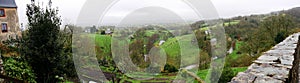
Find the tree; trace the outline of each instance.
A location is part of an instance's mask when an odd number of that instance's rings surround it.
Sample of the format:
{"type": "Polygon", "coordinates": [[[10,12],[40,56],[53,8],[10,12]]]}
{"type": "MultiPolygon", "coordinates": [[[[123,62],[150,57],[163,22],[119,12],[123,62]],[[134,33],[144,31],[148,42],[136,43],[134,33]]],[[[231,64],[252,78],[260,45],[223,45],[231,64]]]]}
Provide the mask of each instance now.
{"type": "Polygon", "coordinates": [[[282,38],[285,38],[287,36],[288,30],[289,29],[293,27],[295,25],[293,20],[291,16],[284,14],[279,14],[281,15],[273,16],[269,17],[265,19],[264,20],[260,25],[262,31],[264,31],[268,33],[266,36],[269,36],[272,40],[273,38],[273,44],[278,43],[276,42],[280,41],[280,38],[276,38],[276,36],[285,36],[282,38]]]}
{"type": "Polygon", "coordinates": [[[144,42],[143,40],[138,38],[139,39],[137,39],[131,43],[129,47],[130,55],[132,62],[136,64],[137,65],[142,68],[146,68],[149,64],[150,63],[145,63],[144,58],[144,52],[145,50],[144,46],[144,42]]]}
{"type": "Polygon", "coordinates": [[[266,51],[272,47],[270,46],[272,46],[280,42],[286,38],[291,32],[291,30],[288,30],[294,27],[294,21],[292,17],[288,15],[284,14],[279,14],[281,15],[272,16],[265,18],[260,24],[258,29],[248,30],[244,33],[247,38],[245,41],[245,45],[242,46],[241,49],[244,52],[249,54],[250,55],[256,55],[260,53],[261,52],[266,51]]]}
{"type": "Polygon", "coordinates": [[[24,52],[23,56],[32,68],[37,77],[36,81],[39,82],[44,82],[48,83],[51,82],[51,83],[59,81],[59,79],[54,78],[58,76],[62,77],[64,74],[64,70],[66,66],[65,61],[68,56],[63,55],[62,50],[63,52],[63,45],[64,45],[62,41],[60,41],[60,30],[61,20],[59,16],[57,16],[58,14],[58,10],[54,8],[51,8],[51,0],[49,2],[48,6],[45,8],[42,7],[33,0],[32,0],[31,4],[28,4],[26,14],[28,18],[28,32],[23,36],[24,42],[22,45],[22,51],[24,52]]]}
{"type": "Polygon", "coordinates": [[[154,43],[158,41],[159,39],[159,34],[154,34],[150,37],[148,37],[148,40],[146,46],[146,52],[144,53],[148,54],[150,52],[151,48],[155,47],[154,46],[154,43]]]}
{"type": "Polygon", "coordinates": [[[282,31],[280,32],[276,35],[276,36],[274,40],[276,43],[280,43],[282,41],[288,36],[287,33],[288,32],[282,31]]]}
{"type": "Polygon", "coordinates": [[[235,76],[233,71],[230,67],[230,64],[225,64],[224,68],[223,69],[222,73],[218,82],[219,83],[227,83],[228,82],[235,76]]]}

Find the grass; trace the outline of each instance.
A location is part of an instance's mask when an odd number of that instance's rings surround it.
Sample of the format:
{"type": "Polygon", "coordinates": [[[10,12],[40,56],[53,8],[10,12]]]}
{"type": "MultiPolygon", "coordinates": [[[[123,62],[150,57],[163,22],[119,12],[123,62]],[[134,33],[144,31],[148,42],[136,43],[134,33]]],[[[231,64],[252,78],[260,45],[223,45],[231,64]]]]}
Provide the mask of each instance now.
{"type": "Polygon", "coordinates": [[[172,80],[176,78],[176,76],[171,76],[159,74],[157,75],[152,75],[145,73],[141,72],[138,72],[130,74],[125,74],[127,75],[126,77],[122,79],[120,83],[129,82],[134,83],[149,82],[161,82],[168,83],[172,81],[172,80]],[[127,76],[132,77],[136,77],[141,78],[141,76],[144,78],[162,79],[163,80],[142,80],[127,78],[127,76]]]}
{"type": "MultiPolygon", "coordinates": [[[[174,64],[179,64],[178,61],[180,58],[181,57],[183,62],[185,62],[186,63],[181,65],[184,65],[182,66],[187,65],[193,64],[193,62],[198,59],[196,58],[198,53],[194,53],[200,49],[197,49],[197,46],[191,45],[191,41],[193,37],[193,35],[189,34],[190,35],[185,35],[173,38],[169,38],[162,46],[159,46],[166,52],[168,59],[168,63],[171,64],[176,65],[174,64]],[[179,56],[181,55],[185,55],[186,56],[179,56]]],[[[111,41],[112,37],[107,35],[90,34],[90,37],[95,37],[95,43],[98,56],[97,55],[98,59],[101,58],[102,58],[105,56],[110,56],[111,54],[111,49],[110,51],[111,45],[111,41]]],[[[148,31],[147,32],[148,35],[152,34],[156,31],[152,30],[152,32],[148,31]]]]}
{"type": "Polygon", "coordinates": [[[154,30],[146,30],[145,33],[145,35],[149,37],[156,33],[156,31],[154,30]]]}
{"type": "MultiPolygon", "coordinates": [[[[165,82],[169,83],[173,78],[174,80],[176,76],[159,75],[154,77],[157,79],[158,77],[158,79],[165,78],[169,80],[142,80],[128,79],[124,79],[121,81],[125,82],[126,81],[134,83],[149,82],[165,82]]],[[[207,75],[209,74],[209,69],[204,69],[206,70],[199,70],[197,73],[198,76],[203,80],[205,80],[207,75]]],[[[231,68],[235,75],[239,72],[243,72],[248,69],[246,68],[248,67],[234,67],[236,68],[231,68]]]]}
{"type": "Polygon", "coordinates": [[[237,39],[236,43],[235,47],[236,45],[235,50],[234,49],[232,53],[228,55],[228,58],[230,58],[234,60],[238,58],[239,56],[239,54],[237,53],[240,49],[240,47],[245,43],[242,41],[238,41],[237,39]]]}
{"type": "Polygon", "coordinates": [[[199,70],[197,73],[198,76],[203,80],[205,80],[208,73],[208,69],[204,69],[206,70],[199,70]]]}
{"type": "Polygon", "coordinates": [[[209,29],[209,27],[204,27],[199,29],[202,31],[210,30],[209,29]]]}
{"type": "Polygon", "coordinates": [[[226,22],[225,21],[224,26],[229,26],[229,23],[231,25],[235,25],[239,23],[241,21],[239,20],[234,20],[230,22],[226,22]]]}
{"type": "MultiPolygon", "coordinates": [[[[203,80],[205,80],[207,75],[209,74],[209,70],[207,69],[203,70],[199,70],[197,73],[198,76],[203,80]]],[[[231,68],[235,75],[237,75],[238,72],[243,72],[248,69],[246,68],[248,67],[234,67],[236,68],[231,68]]]]}
{"type": "MultiPolygon", "coordinates": [[[[181,64],[183,66],[191,65],[192,64],[197,60],[197,56],[199,52],[199,48],[197,46],[190,44],[192,43],[191,41],[193,37],[193,35],[189,34],[190,35],[185,35],[173,38],[168,39],[161,47],[162,48],[163,48],[166,53],[169,56],[167,57],[174,58],[181,57],[181,61],[185,63],[181,64]]],[[[180,60],[179,58],[178,60],[180,60]]]]}
{"type": "MultiPolygon", "coordinates": [[[[196,60],[198,60],[193,56],[197,56],[198,54],[199,53],[194,53],[198,51],[197,47],[192,45],[191,42],[193,35],[185,35],[177,37],[173,38],[169,38],[162,46],[159,47],[163,48],[167,55],[168,59],[169,59],[167,63],[171,64],[176,65],[176,61],[181,60],[176,58],[179,58],[177,57],[182,58],[181,61],[186,63],[186,65],[191,64],[196,60]],[[187,55],[183,57],[182,56],[180,57],[181,54],[187,55]]],[[[106,56],[110,55],[111,49],[110,51],[111,40],[111,36],[104,35],[100,35],[92,34],[91,36],[95,37],[96,46],[97,46],[101,47],[101,51],[102,50],[100,55],[106,56]]],[[[145,81],[131,79],[129,78],[125,78],[121,80],[124,82],[126,81],[129,82],[137,83],[144,82],[169,82],[172,80],[143,80],[145,81]]],[[[241,45],[243,45],[244,42],[240,41],[237,41],[236,44],[236,48],[233,52],[233,53],[229,55],[230,58],[237,59],[238,55],[237,53],[241,45]]],[[[206,77],[209,73],[209,70],[207,69],[205,70],[199,70],[197,73],[198,76],[202,79],[206,79],[206,77]]],[[[239,72],[245,71],[247,68],[248,67],[239,67],[237,68],[232,68],[236,75],[239,72]]],[[[162,78],[173,79],[177,76],[157,75],[159,76],[155,76],[155,78],[162,78]]],[[[147,31],[147,35],[150,35],[155,33],[156,32],[147,31]]],[[[135,77],[134,74],[131,74],[131,76],[135,77]]]]}
{"type": "Polygon", "coordinates": [[[248,67],[236,67],[231,69],[233,70],[235,75],[237,75],[238,72],[242,72],[246,71],[248,67]]]}
{"type": "MultiPolygon", "coordinates": [[[[223,26],[226,27],[224,26],[229,26],[229,23],[231,25],[235,25],[240,23],[240,20],[234,20],[230,22],[225,22],[223,26]]],[[[205,31],[210,30],[208,29],[212,26],[206,26],[201,28],[200,27],[200,31],[205,31]]],[[[215,27],[214,25],[213,27],[215,27]]]]}
{"type": "Polygon", "coordinates": [[[97,58],[98,57],[110,56],[111,52],[111,48],[110,50],[111,46],[111,36],[105,35],[100,35],[93,34],[95,37],[96,53],[97,52],[96,54],[98,54],[97,58]]]}
{"type": "MultiPolygon", "coordinates": [[[[198,50],[195,45],[191,45],[191,41],[193,37],[193,35],[189,34],[191,35],[185,35],[173,38],[169,38],[162,46],[159,47],[163,48],[169,58],[170,58],[175,61],[170,61],[170,63],[172,63],[176,61],[176,59],[179,59],[180,55],[187,55],[183,57],[189,57],[184,59],[183,61],[188,64],[192,64],[195,60],[198,60],[194,57],[198,54],[194,52],[197,52],[198,50]]],[[[97,57],[109,56],[111,53],[111,49],[110,51],[111,45],[111,36],[105,35],[90,34],[91,37],[95,37],[95,42],[97,53],[98,55],[102,55],[100,56],[97,57]]],[[[147,31],[147,35],[150,35],[156,33],[153,31],[147,31]]]]}

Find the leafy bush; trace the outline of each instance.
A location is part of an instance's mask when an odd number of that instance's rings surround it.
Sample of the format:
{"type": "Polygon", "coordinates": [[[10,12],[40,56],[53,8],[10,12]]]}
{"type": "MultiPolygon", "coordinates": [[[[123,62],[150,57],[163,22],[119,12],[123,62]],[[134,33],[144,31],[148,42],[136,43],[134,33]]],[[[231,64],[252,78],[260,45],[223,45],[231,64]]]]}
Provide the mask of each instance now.
{"type": "Polygon", "coordinates": [[[164,71],[167,72],[177,72],[178,70],[175,66],[168,64],[167,63],[164,67],[164,71]]]}
{"type": "Polygon", "coordinates": [[[5,75],[7,75],[7,76],[21,80],[24,80],[30,83],[36,83],[35,78],[36,78],[35,75],[27,63],[23,61],[19,58],[6,58],[8,59],[4,59],[4,67],[5,75]]]}
{"type": "Polygon", "coordinates": [[[276,36],[275,39],[274,39],[276,43],[279,43],[285,39],[288,35],[286,35],[286,32],[282,31],[283,32],[279,32],[276,36]]]}
{"type": "Polygon", "coordinates": [[[255,57],[252,57],[246,54],[243,54],[239,55],[236,59],[230,58],[228,58],[226,59],[228,63],[229,63],[231,67],[243,67],[251,65],[253,60],[255,60],[255,57]]]}
{"type": "Polygon", "coordinates": [[[235,75],[234,76],[234,71],[232,70],[228,64],[224,67],[224,68],[222,72],[221,76],[218,82],[219,83],[226,83],[230,81],[235,75]]]}
{"type": "Polygon", "coordinates": [[[199,67],[200,70],[207,69],[209,68],[211,60],[211,58],[208,54],[208,53],[204,51],[200,51],[200,59],[199,64],[200,62],[199,67]]]}
{"type": "Polygon", "coordinates": [[[255,60],[255,58],[245,54],[244,54],[240,56],[239,56],[237,60],[236,60],[238,65],[236,66],[239,67],[243,67],[251,65],[253,60],[255,60]]]}

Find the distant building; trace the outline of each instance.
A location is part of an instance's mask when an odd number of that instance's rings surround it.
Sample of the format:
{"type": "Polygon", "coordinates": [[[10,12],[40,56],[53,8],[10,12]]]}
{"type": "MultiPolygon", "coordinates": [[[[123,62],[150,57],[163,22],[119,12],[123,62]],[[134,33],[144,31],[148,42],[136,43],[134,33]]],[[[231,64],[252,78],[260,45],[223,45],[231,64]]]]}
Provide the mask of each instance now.
{"type": "Polygon", "coordinates": [[[85,32],[88,33],[94,33],[98,32],[98,28],[97,30],[95,26],[92,27],[89,27],[85,28],[85,32]]]}
{"type": "Polygon", "coordinates": [[[1,29],[0,34],[1,40],[5,40],[10,37],[16,37],[18,35],[20,36],[21,34],[19,26],[19,21],[17,13],[17,6],[15,2],[15,0],[0,0],[0,27],[1,29]]]}
{"type": "Polygon", "coordinates": [[[109,34],[107,35],[111,34],[112,34],[112,33],[111,29],[108,28],[105,32],[105,34],[109,34]]]}

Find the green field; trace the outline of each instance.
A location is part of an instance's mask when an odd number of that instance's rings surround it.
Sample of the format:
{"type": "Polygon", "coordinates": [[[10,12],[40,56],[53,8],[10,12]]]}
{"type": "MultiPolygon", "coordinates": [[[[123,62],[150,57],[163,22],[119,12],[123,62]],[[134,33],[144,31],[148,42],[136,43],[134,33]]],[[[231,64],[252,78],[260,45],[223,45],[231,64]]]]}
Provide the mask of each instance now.
{"type": "Polygon", "coordinates": [[[245,44],[243,43],[245,42],[241,41],[236,40],[235,51],[234,49],[232,53],[228,55],[228,58],[230,58],[234,60],[238,58],[239,56],[239,54],[237,53],[240,49],[241,45],[245,44]]]}
{"type": "Polygon", "coordinates": [[[96,50],[96,52],[101,55],[108,56],[111,54],[111,49],[110,51],[111,45],[111,36],[103,35],[94,35],[95,37],[95,43],[97,52],[96,50]]]}
{"type": "MultiPolygon", "coordinates": [[[[170,38],[160,47],[163,48],[167,55],[167,56],[172,58],[181,57],[181,59],[176,59],[179,60],[180,60],[185,63],[184,64],[180,64],[184,66],[190,65],[195,63],[193,62],[196,62],[197,58],[196,58],[199,52],[199,48],[196,46],[191,44],[191,41],[193,37],[193,35],[184,35],[182,36],[181,36],[173,38],[170,38]]],[[[171,62],[170,64],[172,64],[171,62]]]]}
{"type": "Polygon", "coordinates": [[[235,25],[239,23],[241,21],[239,20],[232,20],[234,21],[226,22],[225,21],[224,26],[235,25]]]}
{"type": "MultiPolygon", "coordinates": [[[[170,64],[175,65],[180,64],[176,62],[179,60],[181,60],[182,61],[187,65],[194,64],[192,63],[196,60],[199,60],[194,57],[198,55],[198,53],[194,53],[200,50],[195,46],[191,44],[191,41],[193,37],[193,35],[184,35],[182,36],[175,37],[173,38],[169,38],[163,45],[159,46],[157,46],[161,48],[166,52],[168,59],[167,63],[170,64]],[[178,56],[179,56],[183,54],[186,55],[183,59],[182,55],[180,59],[180,56],[178,60],[178,56]]],[[[93,34],[92,37],[96,37],[95,38],[96,47],[100,47],[98,48],[102,51],[98,52],[100,55],[100,57],[106,56],[109,56],[111,51],[110,49],[111,41],[111,36],[105,35],[99,35],[93,34]]],[[[132,79],[125,76],[124,78],[124,75],[121,81],[124,82],[132,82],[136,83],[145,82],[170,82],[173,78],[174,80],[176,76],[162,75],[159,75],[155,76],[155,79],[168,79],[166,80],[144,80],[144,81],[132,79]]],[[[237,53],[241,45],[243,45],[243,42],[241,41],[237,41],[236,44],[236,49],[233,51],[234,52],[227,57],[235,59],[238,57],[237,53]]],[[[201,79],[205,79],[208,73],[208,69],[204,69],[206,70],[199,70],[197,74],[201,79]]],[[[248,68],[244,67],[240,67],[238,68],[232,68],[232,69],[236,75],[239,71],[240,72],[244,71],[248,68]]],[[[145,35],[151,36],[149,35],[155,34],[155,32],[147,31],[147,34],[145,35]]],[[[134,77],[136,75],[135,74],[131,74],[129,75],[134,77]]],[[[141,76],[140,75],[140,74],[136,74],[137,75],[141,76]]]]}
{"type": "MultiPolygon", "coordinates": [[[[163,49],[166,53],[169,58],[168,62],[170,63],[168,64],[172,64],[176,65],[172,62],[175,62],[179,60],[181,60],[177,58],[181,55],[185,55],[186,56],[181,56],[183,58],[182,62],[183,61],[187,64],[193,64],[194,61],[195,63],[196,58],[194,57],[198,54],[194,52],[200,51],[197,48],[197,47],[191,44],[191,41],[193,37],[193,35],[185,35],[183,36],[176,37],[174,38],[170,38],[161,46],[158,47],[164,48],[163,49]],[[183,51],[185,52],[180,52],[183,51]]],[[[98,56],[98,57],[109,56],[111,51],[110,49],[111,41],[111,36],[103,35],[98,35],[94,34],[90,36],[96,37],[95,38],[97,53],[102,56],[98,56]]],[[[146,33],[149,34],[153,34],[155,33],[149,32],[146,33]]]]}
{"type": "MultiPolygon", "coordinates": [[[[177,77],[174,75],[170,76],[166,75],[158,75],[153,78],[158,80],[139,80],[127,78],[122,79],[121,82],[121,83],[124,82],[141,83],[142,82],[166,82],[168,83],[175,79],[177,77]]],[[[208,73],[209,73],[208,69],[204,69],[206,70],[199,70],[197,73],[198,76],[203,80],[205,80],[208,73]]],[[[233,70],[235,76],[238,72],[243,72],[248,69],[246,68],[248,67],[238,67],[234,68],[230,68],[233,70]]]]}
{"type": "MultiPolygon", "coordinates": [[[[207,75],[209,72],[209,70],[207,69],[203,70],[199,70],[197,73],[197,74],[201,79],[205,80],[207,75]]],[[[246,68],[248,67],[237,67],[235,68],[231,68],[233,71],[235,76],[236,75],[237,75],[238,72],[243,72],[248,69],[246,68]]]]}

